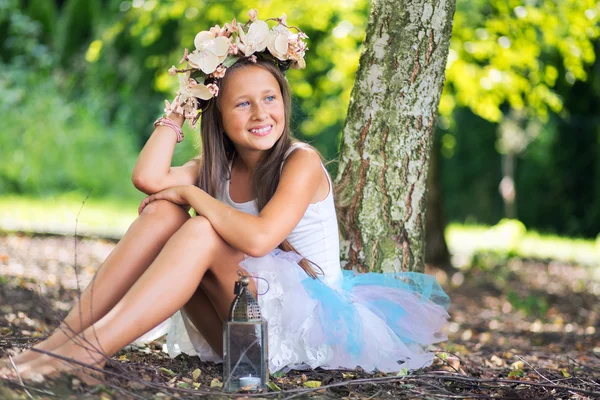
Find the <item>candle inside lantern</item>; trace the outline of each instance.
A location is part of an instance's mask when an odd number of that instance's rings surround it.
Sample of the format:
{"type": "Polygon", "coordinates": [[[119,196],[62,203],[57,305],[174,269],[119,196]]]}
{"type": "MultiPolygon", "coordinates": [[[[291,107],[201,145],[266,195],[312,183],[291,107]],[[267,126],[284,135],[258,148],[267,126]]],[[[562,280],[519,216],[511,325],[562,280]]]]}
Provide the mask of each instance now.
{"type": "Polygon", "coordinates": [[[245,377],[242,377],[239,379],[240,387],[243,388],[251,390],[256,390],[261,383],[261,379],[258,377],[249,376],[245,377]]]}

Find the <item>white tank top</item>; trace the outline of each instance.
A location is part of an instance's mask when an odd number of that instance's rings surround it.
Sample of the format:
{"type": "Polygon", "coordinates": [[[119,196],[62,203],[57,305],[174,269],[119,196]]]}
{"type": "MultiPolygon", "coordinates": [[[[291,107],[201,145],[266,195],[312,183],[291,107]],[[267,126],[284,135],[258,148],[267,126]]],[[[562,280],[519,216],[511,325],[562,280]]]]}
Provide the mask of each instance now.
{"type": "MultiPolygon", "coordinates": [[[[334,203],[332,182],[324,166],[321,164],[329,182],[329,192],[326,198],[321,201],[309,205],[305,213],[297,225],[286,238],[301,255],[319,266],[323,271],[323,276],[318,277],[329,285],[335,286],[342,278],[339,256],[339,240],[338,227],[334,203]]],[[[218,199],[236,209],[249,214],[258,215],[258,209],[254,200],[242,203],[236,203],[231,199],[229,191],[229,181],[227,180],[224,184],[218,199]]],[[[306,145],[302,143],[295,143],[284,156],[284,160],[295,150],[306,145]]]]}

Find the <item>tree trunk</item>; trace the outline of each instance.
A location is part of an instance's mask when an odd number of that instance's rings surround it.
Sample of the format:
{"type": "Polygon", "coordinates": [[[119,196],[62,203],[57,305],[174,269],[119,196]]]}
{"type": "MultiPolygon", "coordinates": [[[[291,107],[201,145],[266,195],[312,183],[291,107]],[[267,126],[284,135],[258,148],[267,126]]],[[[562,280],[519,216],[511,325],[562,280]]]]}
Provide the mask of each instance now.
{"type": "Polygon", "coordinates": [[[441,94],[455,7],[455,0],[375,0],[372,6],[366,37],[342,139],[340,162],[337,177],[339,212],[343,237],[341,256],[346,267],[363,271],[423,271],[424,262],[424,235],[426,195],[428,166],[438,105],[441,94]]]}
{"type": "Polygon", "coordinates": [[[447,271],[452,271],[452,267],[449,253],[445,238],[446,219],[443,207],[443,198],[440,171],[440,152],[439,135],[434,135],[435,137],[430,160],[427,195],[426,234],[425,262],[447,271]]]}

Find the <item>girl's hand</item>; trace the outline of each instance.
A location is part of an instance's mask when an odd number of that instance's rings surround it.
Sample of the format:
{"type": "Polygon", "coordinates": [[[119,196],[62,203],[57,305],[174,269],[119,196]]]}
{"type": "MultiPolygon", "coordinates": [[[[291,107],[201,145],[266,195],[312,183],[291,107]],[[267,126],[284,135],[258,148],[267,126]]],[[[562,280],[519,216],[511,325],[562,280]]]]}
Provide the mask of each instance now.
{"type": "Polygon", "coordinates": [[[184,190],[187,186],[177,186],[175,187],[168,188],[147,197],[142,201],[138,209],[138,215],[142,213],[143,209],[149,204],[154,201],[159,200],[166,200],[178,205],[182,206],[184,209],[189,210],[190,206],[188,201],[185,199],[184,190]]]}

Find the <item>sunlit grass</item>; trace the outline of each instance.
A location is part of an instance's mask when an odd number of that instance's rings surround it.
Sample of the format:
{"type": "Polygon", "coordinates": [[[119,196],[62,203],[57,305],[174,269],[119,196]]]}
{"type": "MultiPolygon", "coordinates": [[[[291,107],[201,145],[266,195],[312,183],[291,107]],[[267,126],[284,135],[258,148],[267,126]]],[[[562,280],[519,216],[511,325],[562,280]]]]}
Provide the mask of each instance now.
{"type": "Polygon", "coordinates": [[[455,263],[462,264],[468,261],[472,255],[478,252],[492,252],[524,258],[570,262],[584,265],[595,266],[600,265],[600,241],[588,239],[561,237],[549,234],[542,234],[528,229],[518,221],[503,220],[498,225],[492,226],[470,225],[451,224],[447,227],[446,234],[447,243],[451,252],[455,257],[455,263]]]}
{"type": "MultiPolygon", "coordinates": [[[[46,233],[73,234],[75,230],[77,215],[81,211],[77,225],[79,233],[92,234],[113,237],[120,237],[137,216],[137,208],[140,202],[135,199],[122,199],[110,198],[96,199],[92,197],[88,198],[82,209],[82,204],[87,195],[73,193],[53,197],[39,198],[10,195],[11,196],[0,196],[0,230],[11,231],[42,232],[46,233]]],[[[144,197],[140,194],[140,201],[144,197]]]]}
{"type": "MultiPolygon", "coordinates": [[[[469,263],[473,255],[479,252],[490,252],[526,258],[561,261],[593,266],[600,265],[600,242],[588,239],[569,238],[529,231],[521,222],[504,220],[497,225],[493,226],[450,224],[446,231],[446,237],[449,248],[454,257],[453,261],[458,268],[469,263]]],[[[18,231],[65,234],[73,234],[77,215],[85,198],[85,194],[73,193],[54,197],[42,198],[15,196],[0,196],[0,231],[18,231]]],[[[139,199],[97,198],[92,197],[88,198],[81,212],[78,224],[78,232],[82,234],[107,236],[117,238],[121,236],[137,216],[137,208],[144,195],[140,194],[139,199]]]]}

